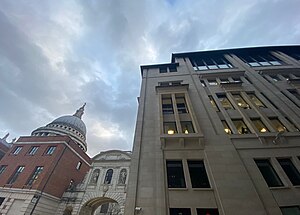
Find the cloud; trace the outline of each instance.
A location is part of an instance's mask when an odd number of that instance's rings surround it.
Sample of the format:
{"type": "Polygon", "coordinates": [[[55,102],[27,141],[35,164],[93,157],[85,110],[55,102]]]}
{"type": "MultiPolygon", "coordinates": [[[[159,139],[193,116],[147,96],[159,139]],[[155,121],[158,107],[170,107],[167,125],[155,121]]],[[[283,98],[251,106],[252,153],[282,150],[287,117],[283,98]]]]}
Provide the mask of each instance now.
{"type": "Polygon", "coordinates": [[[0,137],[9,131],[12,137],[23,135],[28,135],[36,128],[44,125],[62,115],[73,114],[78,107],[87,102],[86,110],[83,118],[87,127],[88,153],[92,156],[101,151],[115,148],[131,150],[137,109],[137,98],[139,94],[141,79],[139,65],[146,64],[169,62],[171,52],[178,52],[262,45],[293,44],[300,42],[300,15],[297,10],[300,6],[299,0],[247,0],[243,1],[233,0],[218,1],[190,0],[185,1],[169,0],[147,0],[143,1],[135,0],[97,1],[93,0],[81,1],[77,0],[57,1],[17,1],[1,0],[0,5],[0,28],[5,30],[0,31],[0,96],[1,100],[0,117],[0,137]]]}

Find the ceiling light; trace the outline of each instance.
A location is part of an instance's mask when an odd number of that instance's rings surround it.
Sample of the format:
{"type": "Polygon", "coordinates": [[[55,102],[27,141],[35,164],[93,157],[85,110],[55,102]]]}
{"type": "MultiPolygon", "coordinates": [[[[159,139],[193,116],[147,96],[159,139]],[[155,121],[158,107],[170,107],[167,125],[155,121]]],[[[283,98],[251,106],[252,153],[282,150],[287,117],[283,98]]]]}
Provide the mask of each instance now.
{"type": "Polygon", "coordinates": [[[172,129],[168,130],[168,132],[166,133],[170,134],[174,134],[174,130],[170,130],[172,129]]]}

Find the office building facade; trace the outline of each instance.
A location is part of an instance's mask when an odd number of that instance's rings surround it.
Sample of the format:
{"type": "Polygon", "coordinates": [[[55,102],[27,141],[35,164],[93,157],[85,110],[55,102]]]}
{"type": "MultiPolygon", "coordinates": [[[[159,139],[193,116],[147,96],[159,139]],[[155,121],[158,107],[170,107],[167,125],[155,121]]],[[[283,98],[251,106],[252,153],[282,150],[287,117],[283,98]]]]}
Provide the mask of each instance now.
{"type": "Polygon", "coordinates": [[[148,215],[221,215],[228,214],[232,215],[269,214],[275,215],[300,214],[300,74],[300,46],[277,46],[275,47],[260,47],[172,54],[171,63],[141,66],[142,82],[128,188],[125,210],[125,215],[139,214],[148,215]]]}

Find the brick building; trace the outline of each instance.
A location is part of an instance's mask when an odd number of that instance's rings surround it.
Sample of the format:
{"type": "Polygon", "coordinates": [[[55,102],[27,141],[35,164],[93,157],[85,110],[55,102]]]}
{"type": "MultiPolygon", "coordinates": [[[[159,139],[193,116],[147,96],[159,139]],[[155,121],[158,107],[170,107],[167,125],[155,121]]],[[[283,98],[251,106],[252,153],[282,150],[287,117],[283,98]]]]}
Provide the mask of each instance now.
{"type": "Polygon", "coordinates": [[[142,81],[133,150],[125,208],[125,215],[141,214],[148,215],[248,215],[256,214],[265,215],[296,215],[300,214],[300,70],[300,46],[277,46],[275,47],[260,47],[181,53],[172,54],[171,63],[141,66],[142,81]]]}
{"type": "Polygon", "coordinates": [[[63,194],[67,189],[71,189],[81,182],[90,168],[91,161],[88,155],[85,153],[86,147],[85,137],[86,133],[85,125],[81,119],[84,110],[84,106],[73,115],[60,117],[49,124],[33,131],[31,136],[21,137],[16,141],[0,162],[0,214],[10,214],[14,215],[21,214],[54,214],[63,194]]]}

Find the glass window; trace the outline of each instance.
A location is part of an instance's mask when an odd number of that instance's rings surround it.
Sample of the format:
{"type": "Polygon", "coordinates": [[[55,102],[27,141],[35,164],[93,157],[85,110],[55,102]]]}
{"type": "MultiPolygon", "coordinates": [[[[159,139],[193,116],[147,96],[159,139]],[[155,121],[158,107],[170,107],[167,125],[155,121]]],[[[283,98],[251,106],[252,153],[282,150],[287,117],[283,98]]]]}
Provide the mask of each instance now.
{"type": "Polygon", "coordinates": [[[172,72],[177,72],[177,68],[176,65],[171,65],[173,66],[169,66],[169,71],[172,72]]]}
{"type": "Polygon", "coordinates": [[[219,110],[212,96],[209,96],[210,102],[213,107],[215,110],[215,111],[219,111],[219,110]]]}
{"type": "Polygon", "coordinates": [[[101,206],[100,213],[107,213],[108,212],[109,204],[110,203],[106,203],[102,205],[101,206]]]}
{"type": "Polygon", "coordinates": [[[296,186],[296,185],[300,185],[300,174],[299,172],[294,165],[290,159],[286,159],[280,158],[281,159],[277,159],[282,168],[292,183],[292,184],[296,186]]]}
{"type": "Polygon", "coordinates": [[[191,210],[188,208],[170,208],[170,215],[191,215],[191,210]]]}
{"type": "Polygon", "coordinates": [[[283,215],[300,215],[300,210],[299,206],[289,206],[287,207],[280,207],[281,211],[283,215]]]}
{"type": "Polygon", "coordinates": [[[209,180],[208,179],[204,164],[204,162],[202,161],[188,160],[187,162],[191,179],[192,187],[195,188],[210,188],[209,180]]]}
{"type": "Polygon", "coordinates": [[[78,170],[81,168],[82,164],[82,163],[83,162],[79,161],[76,167],[77,171],[78,170]]]}
{"type": "Polygon", "coordinates": [[[52,155],[54,152],[56,148],[56,146],[52,146],[48,147],[48,148],[46,152],[46,155],[52,155]]]}
{"type": "Polygon", "coordinates": [[[190,121],[181,121],[182,133],[188,134],[191,133],[195,133],[192,122],[190,121]]]}
{"type": "Polygon", "coordinates": [[[18,166],[18,167],[15,172],[10,178],[7,183],[8,184],[12,184],[16,181],[18,177],[23,171],[25,167],[23,166],[18,166]]]}
{"type": "Polygon", "coordinates": [[[234,94],[231,96],[233,96],[239,107],[243,108],[244,109],[250,109],[250,107],[242,97],[238,94],[234,94]]]}
{"type": "Polygon", "coordinates": [[[197,208],[197,215],[219,215],[218,209],[210,208],[197,208]]]}
{"type": "Polygon", "coordinates": [[[206,85],[204,81],[202,80],[200,80],[201,85],[204,87],[206,87],[206,85]]]}
{"type": "Polygon", "coordinates": [[[177,133],[176,123],[174,122],[165,122],[163,123],[164,125],[164,132],[165,134],[169,134],[171,135],[177,133]]]}
{"type": "Polygon", "coordinates": [[[281,80],[280,79],[277,75],[269,75],[272,79],[272,80],[276,82],[281,80]]]}
{"type": "Polygon", "coordinates": [[[172,114],[174,113],[173,108],[172,100],[171,95],[163,95],[162,98],[162,110],[163,114],[172,114]]]}
{"type": "Polygon", "coordinates": [[[7,166],[8,165],[1,165],[0,168],[0,175],[4,172],[7,166]]]}
{"type": "Polygon", "coordinates": [[[279,132],[287,131],[286,127],[280,122],[278,118],[270,118],[270,120],[274,128],[279,132]]]}
{"type": "Polygon", "coordinates": [[[232,120],[232,121],[236,128],[239,134],[246,134],[250,133],[250,131],[246,125],[245,124],[243,120],[232,120]]]}
{"type": "Polygon", "coordinates": [[[34,155],[37,151],[39,147],[38,146],[35,146],[31,147],[31,148],[28,153],[30,155],[34,155]]]}
{"type": "Polygon", "coordinates": [[[223,108],[227,110],[228,109],[234,109],[232,105],[226,96],[227,95],[217,95],[218,98],[223,107],[223,108]]]}
{"type": "Polygon", "coordinates": [[[225,120],[223,120],[221,121],[224,127],[224,131],[228,134],[232,134],[232,132],[227,123],[225,120]]]}
{"type": "Polygon", "coordinates": [[[29,179],[27,183],[27,185],[31,185],[35,183],[34,182],[38,179],[38,177],[43,170],[43,166],[37,166],[31,177],[29,179]]]}
{"type": "Polygon", "coordinates": [[[162,73],[167,73],[167,67],[161,67],[160,69],[159,67],[159,72],[162,73]]]}
{"type": "Polygon", "coordinates": [[[179,114],[184,113],[188,113],[188,111],[184,95],[183,96],[177,95],[176,94],[176,99],[177,109],[179,114]]]}
{"type": "Polygon", "coordinates": [[[266,107],[257,97],[254,93],[247,93],[247,94],[252,101],[255,105],[261,108],[265,108],[266,107]]]}
{"type": "Polygon", "coordinates": [[[208,82],[210,86],[214,86],[218,85],[217,81],[215,79],[213,80],[208,80],[208,82]]]}
{"type": "Polygon", "coordinates": [[[22,149],[22,146],[18,146],[14,149],[13,154],[15,155],[19,154],[22,149]]]}
{"type": "Polygon", "coordinates": [[[207,66],[198,66],[197,69],[200,70],[208,70],[207,66]]]}
{"type": "Polygon", "coordinates": [[[260,119],[252,119],[251,118],[252,122],[256,128],[260,133],[264,133],[269,131],[268,130],[267,128],[260,119]]]}
{"type": "Polygon", "coordinates": [[[112,179],[113,171],[114,170],[111,169],[107,170],[104,181],[104,184],[110,184],[112,179]]]}
{"type": "Polygon", "coordinates": [[[280,179],[275,171],[272,166],[269,160],[267,159],[262,159],[258,160],[255,160],[255,162],[260,171],[262,175],[269,187],[278,187],[283,186],[283,185],[280,179]]]}
{"type": "Polygon", "coordinates": [[[167,170],[168,188],[186,188],[184,175],[182,161],[173,161],[167,160],[166,162],[167,170]]]}
{"type": "Polygon", "coordinates": [[[278,65],[282,65],[282,63],[280,63],[280,62],[276,60],[269,61],[270,64],[277,66],[278,65]]]}

